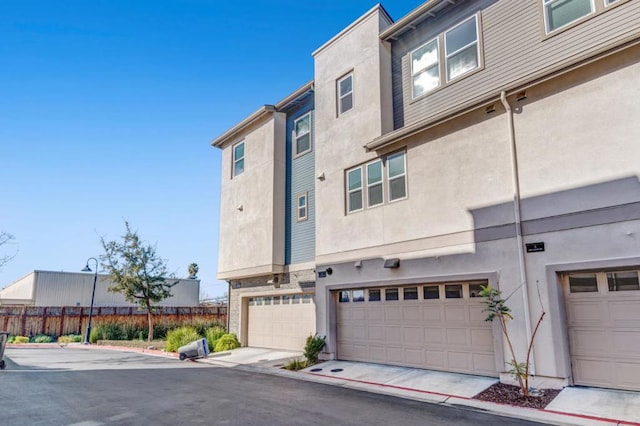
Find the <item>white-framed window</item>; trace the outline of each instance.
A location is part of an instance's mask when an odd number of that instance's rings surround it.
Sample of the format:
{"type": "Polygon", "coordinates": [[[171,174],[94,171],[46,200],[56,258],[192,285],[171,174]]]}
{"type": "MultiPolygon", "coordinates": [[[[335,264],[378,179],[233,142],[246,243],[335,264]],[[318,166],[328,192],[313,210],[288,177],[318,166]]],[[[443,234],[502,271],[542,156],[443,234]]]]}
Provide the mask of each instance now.
{"type": "Polygon", "coordinates": [[[407,194],[406,183],[406,175],[405,152],[398,152],[387,157],[387,169],[389,201],[395,201],[401,199],[406,198],[407,194]]]}
{"type": "Polygon", "coordinates": [[[233,177],[237,176],[243,173],[245,168],[245,155],[244,151],[245,145],[243,141],[233,146],[233,177]]]}
{"type": "Polygon", "coordinates": [[[362,167],[358,167],[347,171],[347,210],[349,213],[362,210],[363,206],[362,167]]]}
{"type": "Polygon", "coordinates": [[[420,97],[432,91],[477,69],[481,66],[481,48],[479,14],[474,14],[438,35],[434,38],[423,44],[411,52],[410,56],[411,76],[411,89],[412,99],[420,97]]]}
{"type": "Polygon", "coordinates": [[[444,35],[446,60],[447,81],[450,81],[463,75],[470,71],[479,67],[479,48],[478,25],[477,18],[475,15],[446,31],[444,35]]]}
{"type": "Polygon", "coordinates": [[[612,4],[617,2],[619,0],[605,0],[605,5],[608,6],[612,4]]]}
{"type": "MultiPolygon", "coordinates": [[[[586,16],[595,12],[595,5],[594,0],[542,0],[543,4],[546,32],[549,33],[566,26],[586,16]]],[[[613,3],[610,0],[607,4],[613,3]]]]}
{"type": "Polygon", "coordinates": [[[307,114],[294,121],[294,156],[299,156],[312,150],[312,135],[311,130],[312,126],[311,119],[311,113],[307,113],[307,114]]]}
{"type": "Polygon", "coordinates": [[[367,207],[373,207],[384,203],[383,166],[381,160],[377,160],[366,165],[367,189],[367,207]]]}
{"type": "Polygon", "coordinates": [[[346,213],[351,213],[381,205],[387,202],[393,202],[407,197],[406,160],[406,154],[403,150],[372,161],[362,165],[346,170],[346,213]]]}
{"type": "Polygon", "coordinates": [[[338,116],[352,109],[353,107],[353,73],[349,73],[337,81],[338,114],[338,116]]]}
{"type": "Polygon", "coordinates": [[[414,99],[440,86],[439,54],[438,45],[438,39],[436,38],[415,50],[411,54],[412,86],[412,95],[414,99]]]}
{"type": "Polygon", "coordinates": [[[299,222],[304,221],[308,219],[308,195],[306,192],[297,195],[296,200],[297,198],[296,207],[296,221],[299,222]]]}

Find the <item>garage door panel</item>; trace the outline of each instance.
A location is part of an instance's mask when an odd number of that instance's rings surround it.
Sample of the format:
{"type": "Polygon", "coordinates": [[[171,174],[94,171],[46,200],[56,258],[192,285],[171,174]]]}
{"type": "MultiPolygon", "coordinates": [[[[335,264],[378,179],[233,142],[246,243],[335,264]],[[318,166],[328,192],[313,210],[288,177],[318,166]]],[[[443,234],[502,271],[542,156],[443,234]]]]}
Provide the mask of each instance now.
{"type": "Polygon", "coordinates": [[[640,382],[640,362],[626,362],[622,361],[616,363],[614,367],[615,371],[616,382],[620,384],[620,388],[632,390],[637,390],[638,386],[640,382]]]}
{"type": "Polygon", "coordinates": [[[610,301],[608,306],[611,320],[615,323],[614,326],[619,327],[637,327],[640,320],[640,306],[638,305],[639,301],[610,301]]]}
{"type": "Polygon", "coordinates": [[[590,302],[578,301],[572,302],[569,308],[569,322],[576,324],[576,323],[583,324],[587,323],[598,324],[607,320],[606,307],[597,300],[589,301],[590,302]]]}
{"type": "Polygon", "coordinates": [[[446,336],[446,341],[447,345],[452,346],[469,346],[469,341],[468,336],[467,329],[448,328],[445,332],[446,336]]]}
{"type": "MultiPolygon", "coordinates": [[[[481,301],[468,299],[468,291],[459,292],[466,298],[456,299],[424,299],[423,287],[414,285],[418,290],[418,299],[389,301],[372,301],[354,302],[352,296],[349,301],[337,303],[338,358],[358,361],[381,362],[390,364],[496,376],[493,346],[493,330],[491,324],[485,321],[481,301]],[[354,312],[360,310],[363,305],[367,313],[364,318],[354,312]],[[384,357],[380,356],[380,348],[384,348],[384,357]],[[354,346],[359,346],[359,351],[354,350],[354,346]]],[[[403,287],[395,287],[394,291],[404,296],[403,287]]],[[[384,288],[376,294],[387,294],[384,288]]],[[[455,284],[462,288],[467,284],[455,284]]],[[[440,294],[444,294],[441,284],[440,294]]],[[[415,295],[415,289],[409,293],[415,295]]],[[[435,285],[429,284],[429,289],[435,285]]],[[[432,290],[429,295],[434,296],[432,290]]]]}
{"type": "Polygon", "coordinates": [[[445,320],[450,323],[453,322],[460,322],[467,323],[468,321],[467,310],[466,306],[447,306],[445,310],[445,320]]]}
{"type": "Polygon", "coordinates": [[[424,336],[422,328],[418,327],[404,327],[403,332],[404,341],[405,345],[413,345],[424,346],[424,336]]]}
{"type": "Polygon", "coordinates": [[[425,343],[427,346],[432,345],[439,345],[443,344],[445,340],[444,337],[444,330],[440,328],[430,328],[428,327],[424,329],[425,343]]]}
{"type": "Polygon", "coordinates": [[[588,354],[606,356],[609,350],[609,345],[607,344],[608,338],[607,332],[605,330],[575,329],[571,337],[572,346],[576,355],[581,354],[588,354]]]}
{"type": "Polygon", "coordinates": [[[602,386],[610,384],[613,371],[611,370],[609,362],[605,360],[576,358],[573,365],[575,373],[583,382],[602,386]]]}
{"type": "Polygon", "coordinates": [[[640,330],[638,331],[616,331],[611,334],[612,350],[620,355],[629,354],[636,357],[640,352],[640,330]]]}
{"type": "Polygon", "coordinates": [[[363,307],[358,307],[353,310],[352,314],[352,318],[353,320],[358,321],[365,320],[367,317],[366,313],[366,309],[363,307]]]}

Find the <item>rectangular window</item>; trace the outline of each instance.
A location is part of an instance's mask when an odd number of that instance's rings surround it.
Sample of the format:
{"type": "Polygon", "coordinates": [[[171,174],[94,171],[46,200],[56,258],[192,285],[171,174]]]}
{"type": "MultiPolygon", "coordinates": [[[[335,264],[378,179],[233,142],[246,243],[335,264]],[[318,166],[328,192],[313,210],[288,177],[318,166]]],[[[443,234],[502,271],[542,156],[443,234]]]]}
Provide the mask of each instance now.
{"type": "Polygon", "coordinates": [[[358,167],[347,172],[347,196],[348,212],[352,212],[360,210],[363,208],[363,201],[362,178],[362,168],[358,167]]]}
{"type": "Polygon", "coordinates": [[[469,284],[469,297],[472,298],[480,297],[480,293],[482,290],[482,284],[469,284]]]}
{"type": "Polygon", "coordinates": [[[360,290],[353,290],[352,294],[353,298],[353,302],[363,302],[365,301],[364,290],[362,289],[358,289],[360,290]]]}
{"type": "Polygon", "coordinates": [[[618,1],[619,0],[605,0],[605,5],[607,6],[612,4],[618,1]]]}
{"type": "Polygon", "coordinates": [[[631,272],[623,272],[607,273],[608,290],[611,292],[618,291],[627,291],[640,290],[640,283],[638,278],[638,274],[635,270],[631,272]]]}
{"type": "Polygon", "coordinates": [[[398,288],[387,288],[389,289],[385,289],[385,300],[388,301],[395,301],[399,300],[399,292],[398,288]]]}
{"type": "Polygon", "coordinates": [[[298,119],[294,123],[294,155],[299,156],[303,154],[311,151],[311,113],[309,113],[304,116],[298,119]]]}
{"type": "Polygon", "coordinates": [[[349,291],[340,291],[339,294],[339,302],[341,303],[345,303],[349,302],[349,291]]]}
{"type": "Polygon", "coordinates": [[[387,165],[389,193],[389,201],[392,201],[405,198],[407,194],[406,187],[405,158],[405,152],[400,152],[392,155],[387,158],[387,165]]]}
{"type": "Polygon", "coordinates": [[[452,80],[470,71],[479,67],[479,49],[477,20],[476,15],[472,17],[446,32],[444,36],[445,42],[447,81],[452,80]]]}
{"type": "Polygon", "coordinates": [[[574,275],[569,275],[569,289],[570,293],[597,292],[598,292],[597,275],[595,274],[578,274],[574,275]]]}
{"type": "Polygon", "coordinates": [[[456,298],[462,298],[462,285],[458,284],[455,284],[451,285],[445,285],[445,296],[447,299],[456,298]]]}
{"type": "Polygon", "coordinates": [[[406,300],[417,300],[418,298],[418,291],[417,287],[405,287],[407,288],[403,288],[403,299],[406,300]]]}
{"type": "Polygon", "coordinates": [[[280,296],[274,296],[273,299],[273,304],[276,305],[280,305],[280,300],[281,300],[280,296]]]}
{"type": "Polygon", "coordinates": [[[338,114],[340,115],[352,109],[353,107],[353,74],[351,73],[338,80],[337,84],[338,100],[338,114]]]}
{"type": "Polygon", "coordinates": [[[302,298],[301,295],[295,294],[293,296],[292,294],[291,303],[294,304],[300,304],[301,298],[302,298]]]}
{"type": "Polygon", "coordinates": [[[543,0],[543,5],[547,32],[551,32],[570,24],[575,21],[596,11],[592,0],[543,0]]]}
{"type": "Polygon", "coordinates": [[[427,286],[423,287],[423,298],[426,300],[434,299],[438,299],[440,298],[439,293],[439,286],[435,285],[433,286],[427,286]]]}
{"type": "Polygon", "coordinates": [[[383,182],[382,161],[378,159],[377,161],[370,163],[366,166],[367,178],[367,203],[368,207],[372,207],[384,203],[383,188],[383,182]]]}
{"type": "Polygon", "coordinates": [[[313,298],[314,297],[310,294],[304,294],[302,298],[302,303],[305,304],[310,304],[313,298]]]}
{"type": "Polygon", "coordinates": [[[369,302],[376,301],[380,301],[381,299],[381,294],[380,289],[371,289],[369,290],[368,291],[368,300],[369,302]]]}
{"type": "Polygon", "coordinates": [[[438,44],[438,40],[434,39],[417,49],[411,53],[412,90],[413,99],[418,97],[436,88],[440,85],[439,57],[438,44]]]}
{"type": "Polygon", "coordinates": [[[240,142],[233,147],[233,176],[238,176],[244,172],[244,142],[240,142]]]}
{"type": "Polygon", "coordinates": [[[308,200],[307,193],[297,195],[297,201],[296,218],[297,222],[304,221],[308,219],[308,206],[307,208],[308,200]]]}
{"type": "Polygon", "coordinates": [[[265,297],[264,300],[264,305],[271,305],[272,299],[271,297],[265,297]]]}

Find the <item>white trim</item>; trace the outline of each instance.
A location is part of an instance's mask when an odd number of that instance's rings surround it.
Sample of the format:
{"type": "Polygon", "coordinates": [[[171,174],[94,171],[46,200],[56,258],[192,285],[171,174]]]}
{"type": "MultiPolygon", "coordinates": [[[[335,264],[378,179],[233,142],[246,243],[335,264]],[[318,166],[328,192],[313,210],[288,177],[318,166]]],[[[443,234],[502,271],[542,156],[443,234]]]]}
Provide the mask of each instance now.
{"type": "Polygon", "coordinates": [[[245,169],[245,150],[246,146],[244,140],[232,145],[232,177],[238,176],[244,173],[245,169]],[[236,159],[236,148],[241,145],[243,146],[243,150],[242,157],[236,159]],[[238,162],[242,161],[242,170],[240,173],[236,173],[236,165],[238,162]]]}
{"type": "Polygon", "coordinates": [[[312,129],[313,127],[311,111],[294,120],[293,129],[293,153],[294,159],[305,154],[312,151],[312,142],[313,138],[312,129]],[[297,131],[297,123],[306,118],[308,118],[309,124],[309,128],[307,132],[298,136],[297,131]],[[309,135],[309,148],[303,151],[298,152],[298,139],[305,135],[309,135]]]}
{"type": "Polygon", "coordinates": [[[338,114],[339,116],[353,109],[355,104],[354,93],[354,82],[353,71],[349,72],[337,80],[336,88],[336,92],[338,101],[338,114]],[[343,95],[341,89],[341,82],[351,78],[351,90],[343,95]],[[346,110],[342,110],[342,100],[351,95],[351,107],[346,110]]]}
{"type": "Polygon", "coordinates": [[[478,14],[475,14],[443,32],[444,50],[444,56],[445,80],[447,83],[463,77],[467,74],[481,67],[480,50],[480,34],[478,14]],[[447,52],[447,34],[453,30],[468,22],[471,18],[475,20],[475,36],[476,34],[475,42],[468,43],[468,44],[449,54],[447,52]],[[476,45],[477,63],[476,67],[470,69],[452,78],[449,78],[449,67],[448,69],[449,59],[462,51],[473,45],[474,44],[476,45]]]}
{"type": "Polygon", "coordinates": [[[309,207],[308,193],[304,192],[296,195],[296,222],[300,222],[308,220],[309,211],[308,213],[309,207]],[[301,216],[300,213],[301,208],[303,208],[305,212],[304,216],[301,216]],[[304,206],[302,207],[300,205],[300,200],[304,198],[304,206]]]}
{"type": "Polygon", "coordinates": [[[383,160],[379,158],[375,160],[365,164],[364,167],[366,181],[365,185],[367,190],[366,193],[366,202],[367,208],[371,208],[385,204],[384,176],[385,177],[383,160]],[[369,166],[374,164],[379,162],[380,166],[380,180],[372,184],[369,183],[369,166]],[[376,204],[371,204],[370,201],[369,190],[371,187],[380,185],[382,192],[382,198],[380,202],[376,204]]]}
{"type": "Polygon", "coordinates": [[[414,99],[424,95],[440,87],[442,82],[440,64],[441,66],[440,55],[440,42],[438,37],[436,37],[423,44],[417,48],[410,52],[409,61],[410,61],[411,73],[410,79],[411,81],[411,91],[412,99],[414,99]],[[429,66],[416,71],[413,68],[413,54],[420,49],[435,41],[436,45],[436,56],[437,58],[436,63],[429,66]],[[419,95],[414,94],[414,77],[418,74],[425,72],[435,66],[438,70],[438,85],[432,88],[425,91],[419,95]]]}
{"type": "Polygon", "coordinates": [[[386,156],[387,170],[386,176],[387,176],[388,193],[389,203],[390,203],[406,199],[408,196],[407,173],[407,158],[406,151],[397,151],[386,156]],[[390,175],[390,168],[388,165],[390,159],[399,155],[403,155],[403,173],[392,178],[390,175]],[[405,193],[404,197],[392,199],[391,184],[392,180],[396,180],[400,178],[404,178],[404,183],[405,193]]]}
{"type": "Polygon", "coordinates": [[[362,165],[354,168],[348,169],[346,172],[346,196],[347,214],[353,213],[364,210],[364,175],[362,165]],[[360,185],[358,188],[351,190],[349,183],[349,174],[354,171],[359,169],[360,175],[360,185]],[[357,192],[358,190],[362,193],[360,197],[361,201],[361,208],[357,209],[351,209],[351,199],[350,195],[354,192],[357,192]]]}

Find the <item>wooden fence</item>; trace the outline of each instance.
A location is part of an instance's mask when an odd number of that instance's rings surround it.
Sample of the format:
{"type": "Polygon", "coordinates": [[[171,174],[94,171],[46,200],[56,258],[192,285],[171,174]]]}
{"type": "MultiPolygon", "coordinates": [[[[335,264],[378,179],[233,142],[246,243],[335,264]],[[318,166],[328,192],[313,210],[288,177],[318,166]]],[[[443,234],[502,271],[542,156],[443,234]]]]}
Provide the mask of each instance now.
{"type": "MultiPolygon", "coordinates": [[[[34,336],[40,334],[55,336],[71,334],[78,334],[83,335],[86,330],[90,307],[45,307],[23,306],[0,306],[0,331],[8,331],[11,335],[34,336]]],[[[204,307],[158,307],[154,314],[154,324],[164,322],[182,324],[197,321],[226,323],[227,317],[227,308],[223,306],[208,306],[204,307]]],[[[147,311],[140,311],[135,307],[94,307],[92,315],[92,327],[102,322],[125,323],[138,325],[145,330],[147,326],[147,311]]]]}

